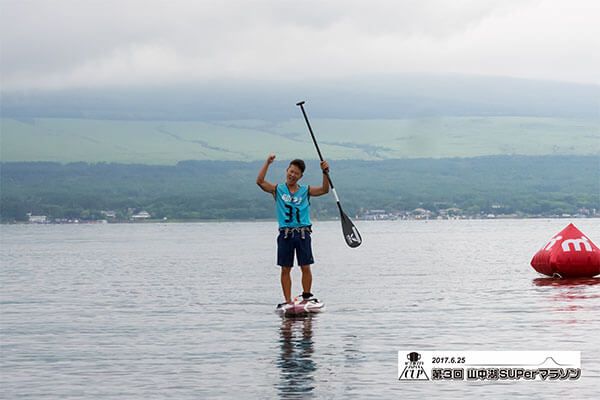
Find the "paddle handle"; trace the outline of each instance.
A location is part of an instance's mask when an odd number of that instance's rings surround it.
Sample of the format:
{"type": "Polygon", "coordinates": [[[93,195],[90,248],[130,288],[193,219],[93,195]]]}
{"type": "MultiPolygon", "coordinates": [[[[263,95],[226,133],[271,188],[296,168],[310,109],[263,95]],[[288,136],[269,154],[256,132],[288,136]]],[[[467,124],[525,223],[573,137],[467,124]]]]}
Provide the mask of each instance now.
{"type": "MultiPolygon", "coordinates": [[[[321,152],[315,137],[310,123],[304,108],[305,101],[301,101],[295,104],[300,107],[306,123],[310,133],[311,137],[316,148],[318,154],[321,161],[324,161],[324,159],[321,152]]],[[[326,175],[335,197],[337,202],[339,203],[339,199],[336,192],[332,181],[330,177],[328,172],[324,171],[325,175],[326,175]]]]}

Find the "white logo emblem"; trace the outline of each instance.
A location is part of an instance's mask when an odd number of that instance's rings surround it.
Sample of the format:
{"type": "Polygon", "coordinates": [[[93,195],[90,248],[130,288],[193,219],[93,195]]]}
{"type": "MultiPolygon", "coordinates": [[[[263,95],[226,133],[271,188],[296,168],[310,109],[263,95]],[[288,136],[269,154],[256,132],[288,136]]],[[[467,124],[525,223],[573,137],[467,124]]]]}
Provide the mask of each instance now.
{"type": "Polygon", "coordinates": [[[585,236],[582,236],[581,239],[571,239],[563,241],[562,246],[563,251],[566,252],[570,252],[571,250],[570,244],[571,245],[573,245],[574,251],[578,252],[583,250],[581,248],[582,244],[584,248],[586,252],[593,252],[592,247],[588,240],[585,236]]]}

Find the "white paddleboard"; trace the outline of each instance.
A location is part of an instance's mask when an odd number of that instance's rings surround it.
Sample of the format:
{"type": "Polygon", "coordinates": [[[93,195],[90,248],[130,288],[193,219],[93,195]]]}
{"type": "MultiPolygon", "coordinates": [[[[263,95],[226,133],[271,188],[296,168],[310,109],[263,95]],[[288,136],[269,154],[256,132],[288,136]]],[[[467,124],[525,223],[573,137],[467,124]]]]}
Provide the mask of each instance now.
{"type": "Polygon", "coordinates": [[[321,302],[314,299],[308,301],[295,299],[291,304],[286,304],[276,308],[275,312],[283,316],[297,316],[320,312],[324,310],[325,305],[321,302]]]}

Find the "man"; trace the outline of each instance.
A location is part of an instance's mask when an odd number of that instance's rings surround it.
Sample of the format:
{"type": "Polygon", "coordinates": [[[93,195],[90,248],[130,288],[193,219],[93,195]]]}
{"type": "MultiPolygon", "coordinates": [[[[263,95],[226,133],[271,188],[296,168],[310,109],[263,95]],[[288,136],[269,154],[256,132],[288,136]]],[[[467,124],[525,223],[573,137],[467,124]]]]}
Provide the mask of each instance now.
{"type": "Polygon", "coordinates": [[[276,155],[271,153],[260,170],[256,182],[262,190],[273,195],[275,199],[279,228],[277,259],[277,263],[281,268],[281,284],[285,302],[278,305],[280,308],[292,303],[291,292],[292,285],[291,276],[294,254],[302,272],[303,301],[309,301],[314,298],[311,292],[312,280],[311,266],[314,262],[311,245],[310,196],[320,196],[329,192],[329,182],[326,175],[330,165],[325,161],[320,162],[323,173],[322,186],[305,186],[298,183],[302,177],[305,170],[305,162],[299,159],[292,160],[286,170],[286,182],[282,184],[274,184],[264,180],[269,167],[275,159],[276,155]]]}

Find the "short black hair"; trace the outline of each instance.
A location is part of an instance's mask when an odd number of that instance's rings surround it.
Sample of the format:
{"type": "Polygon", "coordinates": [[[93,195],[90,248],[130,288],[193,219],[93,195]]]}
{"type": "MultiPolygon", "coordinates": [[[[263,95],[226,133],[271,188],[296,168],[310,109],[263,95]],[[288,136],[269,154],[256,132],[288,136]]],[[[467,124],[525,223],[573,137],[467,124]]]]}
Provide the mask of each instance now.
{"type": "Polygon", "coordinates": [[[300,159],[295,159],[291,161],[288,167],[288,168],[293,165],[297,166],[301,171],[303,174],[304,172],[306,167],[304,161],[300,159]]]}

